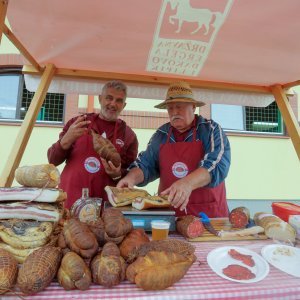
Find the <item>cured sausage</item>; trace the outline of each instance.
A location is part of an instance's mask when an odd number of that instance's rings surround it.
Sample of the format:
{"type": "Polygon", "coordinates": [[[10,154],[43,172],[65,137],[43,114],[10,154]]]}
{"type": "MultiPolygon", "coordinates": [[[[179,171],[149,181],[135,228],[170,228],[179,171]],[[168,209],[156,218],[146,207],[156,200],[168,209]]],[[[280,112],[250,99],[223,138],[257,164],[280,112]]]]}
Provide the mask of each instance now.
{"type": "Polygon", "coordinates": [[[238,228],[245,228],[248,223],[249,223],[250,215],[248,208],[244,207],[237,207],[230,212],[229,216],[229,220],[233,227],[238,228]]]}
{"type": "Polygon", "coordinates": [[[194,238],[198,237],[202,235],[204,231],[204,227],[202,223],[199,219],[194,216],[190,215],[186,215],[188,216],[183,216],[178,218],[176,224],[176,228],[178,232],[182,235],[187,238],[194,238]]]}
{"type": "Polygon", "coordinates": [[[251,255],[246,255],[239,252],[234,249],[230,249],[228,252],[229,255],[233,258],[240,261],[249,266],[252,267],[256,264],[255,263],[251,255]]]}
{"type": "Polygon", "coordinates": [[[239,265],[232,264],[234,265],[229,265],[225,268],[223,270],[223,274],[233,279],[240,280],[248,280],[252,279],[256,277],[254,273],[250,272],[252,271],[247,268],[239,265]]]}

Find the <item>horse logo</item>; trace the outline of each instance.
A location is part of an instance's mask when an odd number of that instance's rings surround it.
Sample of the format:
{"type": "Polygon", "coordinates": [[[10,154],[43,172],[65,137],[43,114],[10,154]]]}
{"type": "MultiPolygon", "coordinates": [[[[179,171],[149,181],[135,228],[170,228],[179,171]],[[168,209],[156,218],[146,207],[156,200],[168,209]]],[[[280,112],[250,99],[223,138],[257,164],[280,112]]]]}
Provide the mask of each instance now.
{"type": "Polygon", "coordinates": [[[178,29],[174,32],[179,33],[182,28],[183,22],[194,22],[198,23],[198,27],[193,31],[192,30],[191,34],[196,34],[203,26],[205,30],[204,35],[208,34],[210,30],[210,26],[213,26],[214,28],[219,27],[222,23],[222,14],[219,12],[213,12],[209,9],[197,8],[193,8],[190,4],[190,0],[169,0],[170,5],[172,10],[177,9],[175,15],[169,16],[169,22],[173,25],[175,24],[175,20],[178,20],[178,29]]]}

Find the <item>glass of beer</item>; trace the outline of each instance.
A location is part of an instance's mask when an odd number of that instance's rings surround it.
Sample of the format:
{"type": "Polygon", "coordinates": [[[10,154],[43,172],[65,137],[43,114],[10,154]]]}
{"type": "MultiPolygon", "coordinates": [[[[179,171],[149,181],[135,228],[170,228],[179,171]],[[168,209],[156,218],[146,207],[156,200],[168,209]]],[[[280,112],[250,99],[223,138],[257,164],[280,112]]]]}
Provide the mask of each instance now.
{"type": "Polygon", "coordinates": [[[152,240],[160,240],[167,239],[168,237],[169,230],[170,224],[169,222],[162,220],[155,220],[151,222],[152,232],[152,240]]]}

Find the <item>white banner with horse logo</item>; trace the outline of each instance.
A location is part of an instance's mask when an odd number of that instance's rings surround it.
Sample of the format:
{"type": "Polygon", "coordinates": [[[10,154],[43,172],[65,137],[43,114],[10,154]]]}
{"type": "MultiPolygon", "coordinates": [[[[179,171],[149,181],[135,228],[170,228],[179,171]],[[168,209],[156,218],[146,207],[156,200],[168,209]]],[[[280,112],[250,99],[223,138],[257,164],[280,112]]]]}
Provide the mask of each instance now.
{"type": "Polygon", "coordinates": [[[152,72],[176,74],[190,76],[195,76],[199,75],[212,47],[218,32],[222,26],[230,10],[234,0],[164,0],[160,12],[157,23],[152,46],[149,55],[146,70],[152,72]],[[193,7],[191,6],[192,1],[193,7]]]}

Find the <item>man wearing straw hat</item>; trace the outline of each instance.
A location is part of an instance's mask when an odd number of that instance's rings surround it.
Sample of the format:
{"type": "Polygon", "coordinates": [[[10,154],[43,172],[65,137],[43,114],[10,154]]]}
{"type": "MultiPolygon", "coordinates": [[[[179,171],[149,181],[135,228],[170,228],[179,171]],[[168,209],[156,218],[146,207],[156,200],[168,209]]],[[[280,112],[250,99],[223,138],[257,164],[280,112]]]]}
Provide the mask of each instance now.
{"type": "Polygon", "coordinates": [[[129,173],[118,183],[117,187],[133,187],[134,185],[143,186],[160,177],[158,195],[168,195],[168,198],[176,212],[176,216],[187,214],[198,216],[199,212],[203,211],[210,217],[228,217],[228,210],[224,180],[228,174],[230,163],[230,147],[228,139],[220,126],[214,121],[205,119],[200,115],[195,114],[196,107],[204,106],[203,102],[195,100],[190,86],[184,82],[179,82],[171,84],[167,92],[166,100],[155,107],[162,109],[167,109],[170,121],[159,128],[151,138],[145,151],[141,152],[135,162],[131,164],[129,173]]]}

